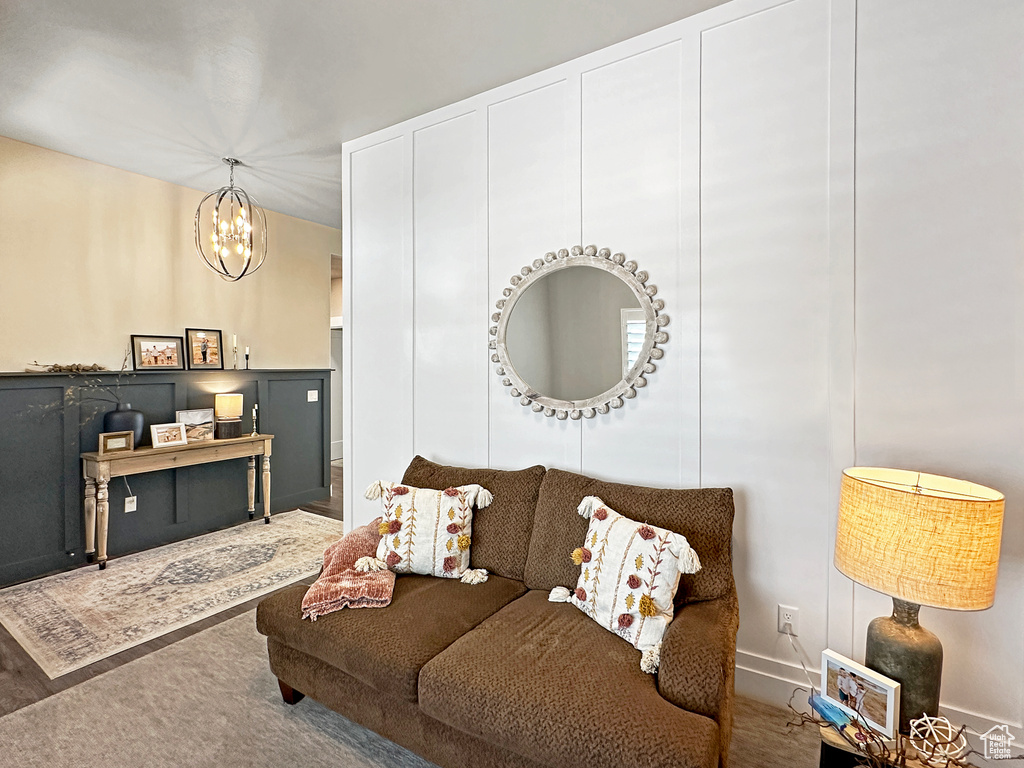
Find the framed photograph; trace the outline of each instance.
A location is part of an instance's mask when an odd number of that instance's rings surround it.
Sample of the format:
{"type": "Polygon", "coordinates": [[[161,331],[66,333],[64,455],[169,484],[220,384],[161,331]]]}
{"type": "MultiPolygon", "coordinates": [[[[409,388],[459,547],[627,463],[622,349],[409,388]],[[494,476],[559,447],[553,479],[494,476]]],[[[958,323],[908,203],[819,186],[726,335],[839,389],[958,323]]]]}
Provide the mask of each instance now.
{"type": "Polygon", "coordinates": [[[848,714],[859,719],[888,739],[894,739],[898,730],[900,703],[900,684],[856,662],[830,650],[824,650],[822,656],[822,696],[848,714]]]}
{"type": "Polygon", "coordinates": [[[186,329],[186,356],[189,369],[223,369],[223,364],[221,336],[221,331],[205,329],[186,329]]]}
{"type": "Polygon", "coordinates": [[[207,409],[180,410],[176,411],[176,421],[185,425],[186,440],[190,443],[214,439],[214,408],[207,409]]]}
{"type": "Polygon", "coordinates": [[[182,338],[174,336],[154,336],[132,335],[133,364],[136,371],[162,370],[184,370],[184,366],[182,338]]]}
{"type": "Polygon", "coordinates": [[[98,453],[101,455],[123,452],[130,452],[134,450],[134,432],[130,430],[107,433],[100,433],[99,438],[98,453]]]}
{"type": "Polygon", "coordinates": [[[176,423],[171,423],[152,425],[150,429],[153,447],[158,448],[185,445],[187,444],[186,429],[183,423],[178,422],[176,423]]]}

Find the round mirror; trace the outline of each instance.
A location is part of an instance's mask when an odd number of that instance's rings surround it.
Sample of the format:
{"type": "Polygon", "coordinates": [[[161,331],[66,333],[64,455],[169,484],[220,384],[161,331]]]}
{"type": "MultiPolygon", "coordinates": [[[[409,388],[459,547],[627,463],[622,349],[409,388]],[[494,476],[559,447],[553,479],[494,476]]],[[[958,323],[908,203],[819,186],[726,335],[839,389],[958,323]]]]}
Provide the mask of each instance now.
{"type": "Polygon", "coordinates": [[[647,383],[645,375],[653,372],[663,351],[656,345],[665,343],[669,336],[659,328],[669,323],[655,286],[647,284],[648,275],[621,254],[612,255],[608,249],[576,246],[571,251],[550,252],[513,276],[496,305],[499,311],[492,316],[492,361],[500,364],[495,370],[520,404],[558,419],[589,417],[619,407],[647,383]]]}
{"type": "Polygon", "coordinates": [[[513,367],[530,389],[559,400],[580,401],[595,397],[616,386],[636,362],[645,332],[645,317],[639,300],[627,284],[609,272],[587,265],[575,265],[568,268],[544,274],[526,288],[510,313],[505,336],[508,354],[513,367]],[[629,338],[633,337],[631,360],[629,338]]]}

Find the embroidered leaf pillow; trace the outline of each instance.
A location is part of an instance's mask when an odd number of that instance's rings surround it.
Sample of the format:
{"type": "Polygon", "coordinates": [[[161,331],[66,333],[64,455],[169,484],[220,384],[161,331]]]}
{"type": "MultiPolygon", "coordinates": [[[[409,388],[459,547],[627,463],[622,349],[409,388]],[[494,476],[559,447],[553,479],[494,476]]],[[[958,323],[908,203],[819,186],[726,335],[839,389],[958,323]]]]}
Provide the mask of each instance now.
{"type": "Polygon", "coordinates": [[[621,636],[644,654],[640,664],[644,671],[652,672],[657,669],[662,638],[673,617],[673,599],[682,573],[696,573],[701,567],[697,554],[692,550],[684,536],[668,530],[632,520],[607,507],[599,497],[588,496],[579,504],[578,513],[590,521],[584,543],[571,553],[572,560],[581,568],[575,591],[556,586],[548,599],[557,602],[571,602],[601,625],[621,636]]]}
{"type": "Polygon", "coordinates": [[[381,499],[382,520],[379,525],[381,536],[376,555],[381,565],[396,573],[411,573],[449,578],[458,578],[467,583],[479,583],[487,579],[486,570],[469,568],[472,531],[473,507],[482,508],[490,504],[493,496],[480,485],[469,485],[441,490],[422,489],[400,484],[376,482],[366,490],[366,499],[381,499]]]}

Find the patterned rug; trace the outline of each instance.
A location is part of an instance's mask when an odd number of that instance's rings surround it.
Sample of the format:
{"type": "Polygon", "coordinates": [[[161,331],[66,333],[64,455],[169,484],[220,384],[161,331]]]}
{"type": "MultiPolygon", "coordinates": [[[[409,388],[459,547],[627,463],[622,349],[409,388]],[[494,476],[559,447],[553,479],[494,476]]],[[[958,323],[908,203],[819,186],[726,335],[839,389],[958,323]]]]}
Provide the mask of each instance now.
{"type": "Polygon", "coordinates": [[[263,519],[109,561],[107,568],[85,567],[0,590],[0,622],[52,679],[319,572],[324,549],[343,535],[342,522],[318,515],[295,510],[274,515],[272,525],[264,525],[263,519]]]}

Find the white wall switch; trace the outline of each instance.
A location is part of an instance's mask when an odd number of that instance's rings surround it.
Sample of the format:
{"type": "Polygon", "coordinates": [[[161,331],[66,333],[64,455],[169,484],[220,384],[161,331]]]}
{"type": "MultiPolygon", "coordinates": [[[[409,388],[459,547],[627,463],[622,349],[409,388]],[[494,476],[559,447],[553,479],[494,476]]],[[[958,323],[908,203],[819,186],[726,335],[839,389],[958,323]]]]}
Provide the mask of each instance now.
{"type": "Polygon", "coordinates": [[[128,513],[136,511],[137,507],[137,496],[129,496],[124,499],[125,507],[124,512],[128,513]]]}
{"type": "Polygon", "coordinates": [[[319,398],[318,396],[319,394],[318,390],[307,390],[307,402],[317,402],[319,398]]]}

